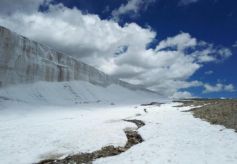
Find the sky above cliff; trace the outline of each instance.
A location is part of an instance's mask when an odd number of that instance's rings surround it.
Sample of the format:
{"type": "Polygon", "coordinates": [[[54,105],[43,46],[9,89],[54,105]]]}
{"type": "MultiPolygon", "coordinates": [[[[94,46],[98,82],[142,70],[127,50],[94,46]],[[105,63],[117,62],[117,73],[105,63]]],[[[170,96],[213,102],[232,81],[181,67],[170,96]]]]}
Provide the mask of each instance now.
{"type": "Polygon", "coordinates": [[[111,75],[135,84],[140,84],[146,87],[157,91],[164,96],[175,97],[187,97],[191,96],[206,97],[237,97],[237,72],[237,0],[231,0],[130,0],[23,0],[19,1],[11,0],[0,0],[0,25],[8,28],[18,33],[45,44],[65,53],[73,56],[111,75]]]}

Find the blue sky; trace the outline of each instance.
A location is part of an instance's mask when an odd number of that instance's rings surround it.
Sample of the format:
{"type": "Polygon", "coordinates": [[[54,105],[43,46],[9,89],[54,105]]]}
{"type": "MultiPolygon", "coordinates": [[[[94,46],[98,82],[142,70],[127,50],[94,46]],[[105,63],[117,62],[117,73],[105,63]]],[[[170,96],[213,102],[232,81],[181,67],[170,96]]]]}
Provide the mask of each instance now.
{"type": "Polygon", "coordinates": [[[4,16],[0,24],[26,36],[49,45],[55,48],[75,56],[78,52],[81,60],[90,64],[105,72],[114,76],[133,83],[140,84],[169,96],[178,96],[219,97],[237,97],[237,78],[236,74],[237,64],[237,1],[233,0],[137,0],[53,0],[46,2],[42,0],[38,0],[39,3],[29,5],[28,0],[23,0],[27,2],[11,8],[9,4],[0,4],[4,7],[8,6],[9,10],[0,14],[4,16]],[[74,43],[69,40],[67,46],[58,43],[65,38],[58,37],[63,32],[73,36],[88,36],[88,42],[80,42],[80,39],[74,43]],[[22,29],[17,28],[16,23],[11,23],[15,19],[20,17],[25,19],[18,23],[29,28],[32,33],[31,35],[22,29]],[[89,28],[85,20],[93,20],[98,30],[86,30],[89,28]],[[52,34],[52,39],[37,33],[36,29],[36,25],[46,33],[52,34]],[[129,40],[127,36],[110,44],[114,40],[113,37],[123,35],[124,32],[134,40],[129,40]],[[155,54],[157,62],[152,63],[152,59],[143,64],[142,61],[152,57],[148,55],[154,56],[155,54]],[[65,22],[72,29],[76,29],[74,33],[65,30],[65,22]],[[26,11],[20,10],[19,6],[27,4],[28,6],[26,11]],[[131,35],[129,30],[135,30],[134,33],[137,32],[137,48],[135,44],[136,39],[136,34],[131,35]],[[95,41],[96,39],[108,47],[105,48],[95,41]],[[140,51],[145,51],[138,55],[141,59],[136,59],[136,53],[140,53],[140,51]],[[55,36],[50,29],[55,24],[54,30],[55,36]],[[120,32],[113,32],[113,28],[118,28],[120,32]],[[27,22],[33,15],[35,20],[27,22]],[[84,45],[81,49],[77,49],[79,44],[84,45]],[[144,45],[148,46],[144,49],[138,49],[144,45]],[[40,21],[42,17],[49,22],[40,21]],[[165,72],[174,76],[163,75],[165,72]],[[166,54],[173,57],[167,59],[166,54]],[[103,33],[106,41],[103,43],[103,33]],[[103,30],[108,27],[109,31],[103,30]],[[89,39],[90,36],[94,36],[94,38],[89,39]],[[80,23],[79,19],[84,21],[80,23]],[[131,41],[135,43],[130,45],[131,41]],[[84,30],[81,25],[85,26],[84,30]],[[100,35],[98,31],[102,31],[100,35]],[[91,43],[91,47],[87,44],[91,43]],[[189,46],[184,44],[192,44],[189,46]],[[169,69],[175,66],[174,69],[169,69]],[[49,23],[51,26],[47,27],[49,23]]]}
{"type": "MultiPolygon", "coordinates": [[[[231,48],[233,55],[228,59],[217,64],[209,63],[196,72],[193,76],[190,77],[191,80],[199,80],[214,84],[220,81],[220,82],[231,83],[237,86],[237,48],[232,47],[237,40],[237,0],[200,0],[196,2],[181,5],[179,0],[157,0],[150,5],[147,10],[139,12],[135,17],[128,14],[123,15],[119,23],[122,25],[128,22],[135,22],[144,27],[148,25],[152,27],[158,34],[156,38],[157,41],[165,39],[168,36],[172,36],[180,32],[180,31],[187,32],[199,39],[216,44],[225,46],[231,48]],[[210,70],[214,73],[207,75],[204,73],[210,71],[210,70]]],[[[76,2],[75,0],[58,0],[53,3],[57,3],[61,2],[70,8],[75,6],[85,12],[97,14],[103,19],[110,19],[111,15],[111,11],[117,8],[122,4],[126,4],[127,0],[103,0],[99,1],[89,0],[81,0],[76,2]]],[[[237,97],[236,92],[213,92],[215,93],[202,94],[200,88],[193,88],[188,90],[190,90],[198,96],[213,97],[237,97]]]]}

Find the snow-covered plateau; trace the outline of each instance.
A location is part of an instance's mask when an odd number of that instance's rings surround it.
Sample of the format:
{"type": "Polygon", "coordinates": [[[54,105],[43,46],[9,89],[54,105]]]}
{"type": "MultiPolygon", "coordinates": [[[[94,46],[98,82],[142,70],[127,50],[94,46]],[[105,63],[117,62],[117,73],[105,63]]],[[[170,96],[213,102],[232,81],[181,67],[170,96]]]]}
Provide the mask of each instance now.
{"type": "Polygon", "coordinates": [[[123,119],[137,119],[145,121],[145,126],[141,127],[138,131],[145,141],[134,146],[125,152],[113,157],[101,158],[94,161],[94,163],[139,163],[137,164],[153,163],[196,164],[205,163],[209,164],[224,163],[236,163],[237,159],[237,134],[232,130],[225,129],[221,126],[215,126],[199,119],[194,118],[190,112],[182,112],[190,107],[176,108],[177,103],[167,103],[160,106],[152,106],[146,107],[146,113],[144,107],[136,103],[118,104],[114,101],[114,105],[103,102],[95,102],[65,106],[49,105],[25,105],[19,101],[13,102],[10,100],[4,100],[5,107],[0,109],[0,151],[0,163],[9,164],[25,164],[38,162],[44,159],[53,158],[63,158],[69,155],[76,154],[82,152],[91,152],[109,145],[120,146],[124,146],[127,139],[124,133],[124,128],[135,128],[136,126],[132,123],[123,121],[123,119]]]}

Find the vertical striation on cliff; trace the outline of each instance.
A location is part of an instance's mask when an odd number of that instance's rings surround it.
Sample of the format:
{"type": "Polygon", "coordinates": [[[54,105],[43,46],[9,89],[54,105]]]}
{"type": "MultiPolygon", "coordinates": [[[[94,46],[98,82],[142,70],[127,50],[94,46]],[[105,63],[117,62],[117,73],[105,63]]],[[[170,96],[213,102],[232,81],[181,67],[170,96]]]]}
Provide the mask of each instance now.
{"type": "Polygon", "coordinates": [[[128,83],[114,78],[70,56],[54,50],[49,47],[28,39],[15,33],[4,27],[0,27],[0,87],[2,87],[15,84],[30,83],[38,81],[53,81],[57,82],[66,81],[78,80],[87,81],[91,83],[103,86],[107,86],[111,84],[117,84],[124,87],[135,90],[147,90],[139,86],[133,85],[128,83]]]}

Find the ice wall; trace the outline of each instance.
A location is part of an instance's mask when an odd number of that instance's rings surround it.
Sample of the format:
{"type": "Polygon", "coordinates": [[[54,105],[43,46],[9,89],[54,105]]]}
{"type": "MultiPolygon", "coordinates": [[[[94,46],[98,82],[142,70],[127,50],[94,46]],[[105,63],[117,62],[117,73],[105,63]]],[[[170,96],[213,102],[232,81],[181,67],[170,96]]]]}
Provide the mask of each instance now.
{"type": "Polygon", "coordinates": [[[98,70],[93,67],[86,64],[70,56],[56,51],[46,46],[30,40],[11,31],[5,28],[0,26],[0,87],[2,87],[15,84],[30,83],[38,81],[58,81],[56,82],[64,81],[81,80],[91,82],[89,83],[105,86],[112,84],[118,84],[124,87],[135,90],[146,90],[139,86],[133,85],[114,78],[98,70]]]}

